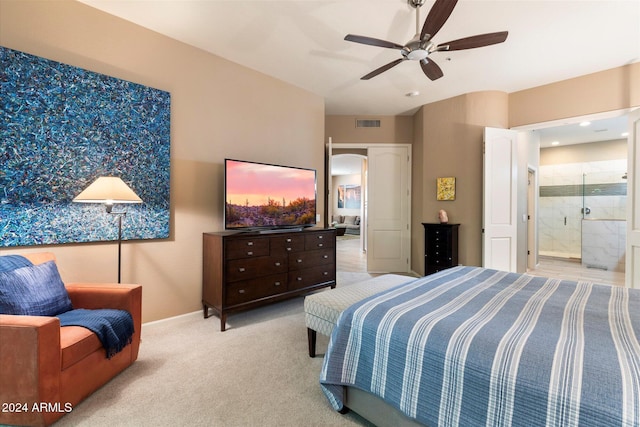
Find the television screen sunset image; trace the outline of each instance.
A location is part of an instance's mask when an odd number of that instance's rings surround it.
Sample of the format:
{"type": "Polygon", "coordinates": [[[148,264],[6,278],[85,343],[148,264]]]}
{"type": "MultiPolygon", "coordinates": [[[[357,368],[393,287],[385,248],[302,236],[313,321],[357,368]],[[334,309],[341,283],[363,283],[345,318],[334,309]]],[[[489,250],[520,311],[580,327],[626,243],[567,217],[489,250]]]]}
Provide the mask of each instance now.
{"type": "Polygon", "coordinates": [[[313,170],[232,160],[226,159],[226,176],[225,224],[226,228],[277,227],[315,225],[316,190],[316,172],[313,170]]]}

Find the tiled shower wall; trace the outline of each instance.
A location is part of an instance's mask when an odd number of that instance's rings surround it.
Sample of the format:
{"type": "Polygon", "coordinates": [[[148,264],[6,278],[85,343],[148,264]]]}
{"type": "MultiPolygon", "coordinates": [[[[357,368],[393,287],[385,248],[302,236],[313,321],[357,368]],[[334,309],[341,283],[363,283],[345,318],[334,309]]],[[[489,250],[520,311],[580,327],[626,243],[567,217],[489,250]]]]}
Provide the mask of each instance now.
{"type": "Polygon", "coordinates": [[[581,236],[583,216],[582,212],[583,204],[591,210],[590,214],[585,214],[584,219],[626,219],[626,180],[622,178],[626,173],[627,159],[619,160],[597,161],[592,162],[545,165],[540,166],[539,173],[540,192],[539,205],[539,254],[544,255],[572,258],[581,258],[581,236]],[[583,179],[586,184],[583,188],[583,179]]]}

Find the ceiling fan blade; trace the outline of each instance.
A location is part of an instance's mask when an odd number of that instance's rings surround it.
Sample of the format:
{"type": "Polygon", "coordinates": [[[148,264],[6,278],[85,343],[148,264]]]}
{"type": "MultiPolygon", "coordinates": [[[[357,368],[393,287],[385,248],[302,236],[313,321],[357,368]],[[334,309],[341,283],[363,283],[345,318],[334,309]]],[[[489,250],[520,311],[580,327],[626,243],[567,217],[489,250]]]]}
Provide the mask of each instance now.
{"type": "Polygon", "coordinates": [[[439,66],[431,59],[424,59],[420,61],[421,67],[425,75],[432,81],[440,78],[443,76],[443,72],[439,66]]]}
{"type": "Polygon", "coordinates": [[[383,72],[388,70],[393,67],[406,60],[406,58],[400,58],[377,69],[362,77],[361,76],[361,80],[368,80],[374,77],[383,72]]]}
{"type": "Polygon", "coordinates": [[[432,39],[441,28],[450,16],[457,3],[457,0],[436,0],[427,17],[420,33],[420,39],[423,40],[428,33],[430,39],[432,39]]]}
{"type": "Polygon", "coordinates": [[[358,43],[380,47],[386,48],[399,49],[403,49],[404,46],[391,42],[374,38],[363,36],[349,34],[343,39],[345,40],[358,43]]]}
{"type": "Polygon", "coordinates": [[[502,32],[488,33],[464,38],[440,44],[437,46],[437,50],[448,51],[460,50],[476,48],[500,43],[504,42],[508,35],[508,31],[504,31],[502,32]]]}

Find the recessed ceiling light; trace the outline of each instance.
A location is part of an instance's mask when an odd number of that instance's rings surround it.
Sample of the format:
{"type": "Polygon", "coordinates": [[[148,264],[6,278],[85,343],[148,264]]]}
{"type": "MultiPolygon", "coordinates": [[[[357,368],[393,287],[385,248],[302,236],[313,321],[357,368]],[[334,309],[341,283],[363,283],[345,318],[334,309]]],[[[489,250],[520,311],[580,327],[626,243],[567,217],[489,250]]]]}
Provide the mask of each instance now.
{"type": "Polygon", "coordinates": [[[588,121],[584,121],[579,124],[581,127],[585,127],[590,125],[592,123],[588,121]]]}
{"type": "Polygon", "coordinates": [[[629,135],[629,133],[628,132],[624,132],[620,135],[623,137],[628,137],[629,135]]]}
{"type": "Polygon", "coordinates": [[[418,91],[411,91],[413,92],[409,92],[405,94],[405,96],[410,97],[414,97],[420,95],[420,92],[418,91]]]}
{"type": "Polygon", "coordinates": [[[551,142],[552,147],[553,146],[556,146],[560,144],[559,141],[555,141],[551,142]]]}

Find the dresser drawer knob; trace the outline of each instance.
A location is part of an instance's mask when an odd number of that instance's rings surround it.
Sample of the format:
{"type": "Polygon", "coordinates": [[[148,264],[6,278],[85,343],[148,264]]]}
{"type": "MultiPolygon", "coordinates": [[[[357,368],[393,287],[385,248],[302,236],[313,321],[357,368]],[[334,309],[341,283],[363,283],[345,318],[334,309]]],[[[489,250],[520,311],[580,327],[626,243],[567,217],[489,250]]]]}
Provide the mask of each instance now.
{"type": "Polygon", "coordinates": [[[245,272],[247,270],[243,267],[241,267],[237,269],[239,270],[237,271],[241,272],[245,272]]]}
{"type": "Polygon", "coordinates": [[[319,247],[323,247],[323,243],[319,243],[318,246],[319,247]]]}
{"type": "Polygon", "coordinates": [[[297,259],[297,261],[296,259],[297,263],[301,263],[304,261],[301,259],[297,259]]]}
{"type": "Polygon", "coordinates": [[[282,264],[279,262],[275,262],[275,266],[279,266],[282,264]]]}
{"type": "Polygon", "coordinates": [[[248,256],[252,256],[253,254],[253,252],[252,251],[248,251],[247,254],[248,256]]]}
{"type": "Polygon", "coordinates": [[[281,284],[282,283],[278,281],[273,284],[276,286],[280,286],[281,284]]]}
{"type": "Polygon", "coordinates": [[[323,257],[324,259],[328,259],[330,257],[328,255],[324,255],[323,257]]]}
{"type": "Polygon", "coordinates": [[[252,241],[248,241],[250,242],[247,242],[247,246],[253,246],[253,242],[252,241]]]}
{"type": "Polygon", "coordinates": [[[289,243],[293,240],[291,238],[287,238],[286,241],[288,243],[289,243]]]}
{"type": "Polygon", "coordinates": [[[319,235],[318,238],[319,239],[323,239],[324,236],[323,235],[319,235]]]}
{"type": "Polygon", "coordinates": [[[239,289],[238,292],[240,294],[244,294],[245,292],[245,290],[243,289],[239,289]]]}
{"type": "Polygon", "coordinates": [[[330,273],[326,271],[322,273],[324,274],[322,275],[326,276],[330,273]]]}
{"type": "Polygon", "coordinates": [[[293,249],[291,247],[287,247],[286,249],[287,251],[291,251],[293,249]]]}
{"type": "Polygon", "coordinates": [[[302,277],[297,277],[297,281],[302,281],[303,280],[302,277]]]}

